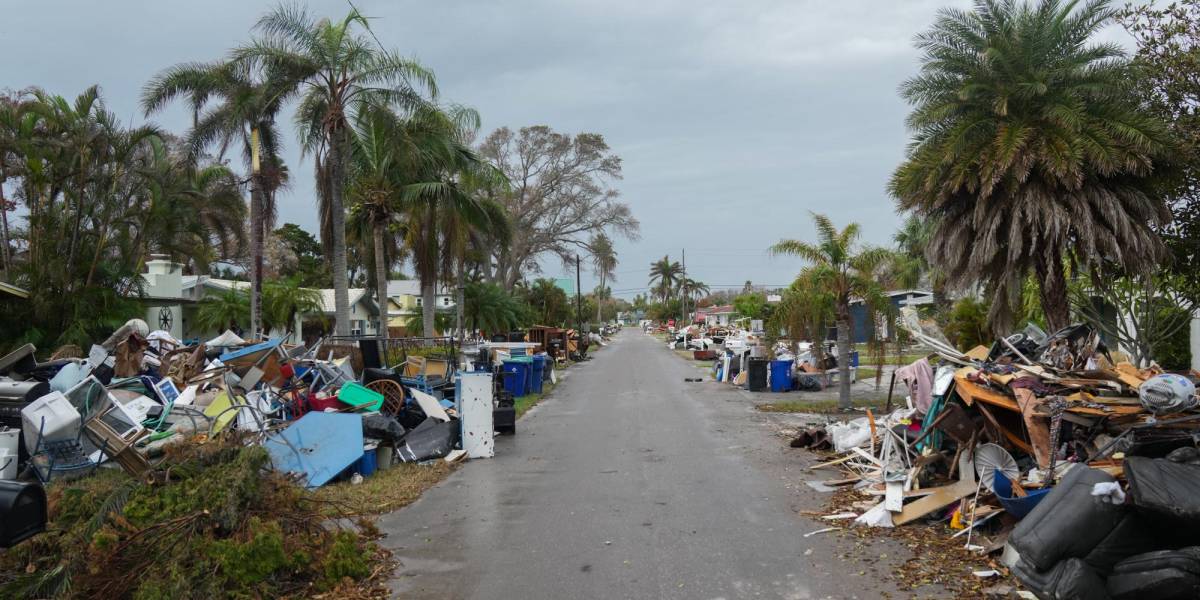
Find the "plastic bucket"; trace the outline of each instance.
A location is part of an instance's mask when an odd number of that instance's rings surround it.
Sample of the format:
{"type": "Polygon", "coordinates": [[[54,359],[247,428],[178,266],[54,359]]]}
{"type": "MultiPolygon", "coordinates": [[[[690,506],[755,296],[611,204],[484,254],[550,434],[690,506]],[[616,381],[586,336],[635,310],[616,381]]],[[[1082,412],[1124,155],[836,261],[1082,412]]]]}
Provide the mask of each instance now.
{"type": "Polygon", "coordinates": [[[19,458],[16,453],[9,453],[7,449],[0,448],[0,480],[15,480],[18,473],[18,462],[19,458]]]}
{"type": "Polygon", "coordinates": [[[364,446],[363,456],[354,464],[353,470],[364,478],[373,475],[377,469],[377,446],[374,444],[369,444],[364,446]]]}
{"type": "Polygon", "coordinates": [[[773,360],[770,364],[770,386],[772,392],[785,392],[791,390],[791,369],[793,364],[793,360],[773,360]]]}
{"type": "Polygon", "coordinates": [[[389,469],[392,467],[395,450],[393,446],[387,445],[381,445],[376,448],[375,454],[377,467],[378,471],[384,471],[389,469]]]}
{"type": "MultiPolygon", "coordinates": [[[[6,428],[0,428],[0,453],[7,451],[9,454],[16,455],[19,453],[19,443],[21,430],[17,428],[6,428]]],[[[4,464],[0,461],[0,465],[4,464]]]]}

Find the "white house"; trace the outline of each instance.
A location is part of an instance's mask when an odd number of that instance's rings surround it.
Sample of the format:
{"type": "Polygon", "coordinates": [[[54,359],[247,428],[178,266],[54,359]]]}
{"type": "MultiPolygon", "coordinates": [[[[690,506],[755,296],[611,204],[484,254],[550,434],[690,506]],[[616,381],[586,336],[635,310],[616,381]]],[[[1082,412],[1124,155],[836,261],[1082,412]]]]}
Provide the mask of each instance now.
{"type": "MultiPolygon", "coordinates": [[[[151,329],[162,329],[181,340],[206,339],[216,336],[221,332],[203,330],[193,325],[200,303],[207,297],[234,289],[248,290],[249,282],[215,278],[205,275],[182,275],[182,265],[172,262],[162,255],[155,255],[147,262],[143,280],[144,298],[147,306],[145,318],[151,329]]],[[[349,289],[351,333],[355,335],[376,335],[379,310],[367,289],[349,289]]],[[[324,329],[331,328],[335,313],[334,289],[321,289],[322,314],[298,314],[291,328],[298,335],[302,335],[306,324],[324,329]]],[[[271,331],[270,336],[282,335],[284,331],[271,331]]]]}

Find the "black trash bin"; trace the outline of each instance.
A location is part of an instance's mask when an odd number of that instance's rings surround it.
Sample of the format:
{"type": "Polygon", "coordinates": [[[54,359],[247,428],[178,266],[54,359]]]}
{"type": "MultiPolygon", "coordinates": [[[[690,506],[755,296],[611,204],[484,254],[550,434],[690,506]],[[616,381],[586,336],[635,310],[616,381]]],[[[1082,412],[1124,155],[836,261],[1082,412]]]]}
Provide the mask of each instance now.
{"type": "Polygon", "coordinates": [[[749,391],[764,391],[767,387],[768,360],[764,358],[749,358],[748,375],[747,383],[749,391]]]}

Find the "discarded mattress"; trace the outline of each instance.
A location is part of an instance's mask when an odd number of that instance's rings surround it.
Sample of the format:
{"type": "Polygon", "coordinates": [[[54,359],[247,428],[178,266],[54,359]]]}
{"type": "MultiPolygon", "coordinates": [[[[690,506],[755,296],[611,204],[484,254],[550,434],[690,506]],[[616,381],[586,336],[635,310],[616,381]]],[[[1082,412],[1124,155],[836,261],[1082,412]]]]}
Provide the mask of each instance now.
{"type": "Polygon", "coordinates": [[[1144,457],[1127,457],[1124,463],[1130,501],[1133,505],[1191,525],[1200,524],[1200,466],[1161,459],[1152,459],[1144,457]]]}
{"type": "Polygon", "coordinates": [[[1108,592],[1114,600],[1190,600],[1200,597],[1200,547],[1193,546],[1179,550],[1162,550],[1137,555],[1122,561],[1115,566],[1108,579],[1108,592]]]}
{"type": "Polygon", "coordinates": [[[1090,494],[1095,483],[1114,482],[1115,478],[1102,471],[1076,465],[1064,478],[1013,530],[1008,543],[1017,550],[1023,560],[1038,571],[1048,571],[1063,559],[1084,557],[1114,529],[1124,515],[1124,508],[1104,501],[1090,494]]]}
{"type": "Polygon", "coordinates": [[[1103,578],[1082,559],[1070,558],[1056,564],[1053,568],[1040,572],[1023,560],[1014,565],[1012,569],[1022,583],[1032,591],[1042,600],[1106,600],[1110,597],[1103,578]]]}

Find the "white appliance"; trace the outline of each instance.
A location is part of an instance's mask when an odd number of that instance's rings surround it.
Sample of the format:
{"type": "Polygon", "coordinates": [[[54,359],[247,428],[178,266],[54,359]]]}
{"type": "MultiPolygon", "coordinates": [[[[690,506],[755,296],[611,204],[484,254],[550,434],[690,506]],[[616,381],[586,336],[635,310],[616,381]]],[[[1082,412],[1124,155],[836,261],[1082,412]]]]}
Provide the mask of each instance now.
{"type": "Polygon", "coordinates": [[[470,459],[494,457],[493,388],[492,374],[487,372],[460,373],[456,382],[456,403],[460,421],[462,447],[470,459]]]}

